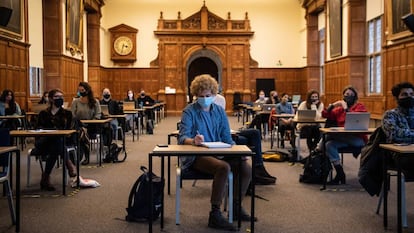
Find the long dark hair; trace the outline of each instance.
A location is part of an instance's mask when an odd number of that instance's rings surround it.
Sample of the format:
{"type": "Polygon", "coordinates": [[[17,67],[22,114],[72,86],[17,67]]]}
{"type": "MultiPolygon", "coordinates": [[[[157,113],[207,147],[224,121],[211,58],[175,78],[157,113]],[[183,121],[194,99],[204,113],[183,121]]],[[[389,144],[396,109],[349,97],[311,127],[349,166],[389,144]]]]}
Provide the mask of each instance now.
{"type": "Polygon", "coordinates": [[[312,101],[311,97],[313,94],[317,94],[319,99],[319,101],[317,105],[316,103],[317,109],[321,103],[320,100],[320,95],[318,91],[313,89],[312,89],[308,91],[306,99],[306,105],[307,109],[311,109],[312,101]]]}
{"type": "Polygon", "coordinates": [[[91,86],[86,82],[80,82],[78,86],[80,86],[84,88],[87,93],[88,105],[90,109],[94,109],[96,105],[96,100],[95,100],[93,92],[91,86]]]}
{"type": "Polygon", "coordinates": [[[9,89],[4,89],[0,97],[0,101],[2,102],[6,102],[6,98],[10,92],[12,96],[12,98],[9,102],[8,105],[9,103],[9,111],[14,113],[15,111],[16,113],[16,109],[17,107],[16,106],[14,93],[13,91],[9,89]]]}

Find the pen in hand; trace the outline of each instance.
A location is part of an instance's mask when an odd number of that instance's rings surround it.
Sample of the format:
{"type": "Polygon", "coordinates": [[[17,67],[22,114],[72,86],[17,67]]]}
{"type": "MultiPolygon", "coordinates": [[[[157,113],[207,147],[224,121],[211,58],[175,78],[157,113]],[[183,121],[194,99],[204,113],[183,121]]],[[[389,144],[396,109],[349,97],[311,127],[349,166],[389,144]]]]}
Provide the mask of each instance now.
{"type": "Polygon", "coordinates": [[[204,140],[203,134],[202,136],[198,130],[196,132],[196,136],[194,138],[194,145],[200,145],[204,140]]]}

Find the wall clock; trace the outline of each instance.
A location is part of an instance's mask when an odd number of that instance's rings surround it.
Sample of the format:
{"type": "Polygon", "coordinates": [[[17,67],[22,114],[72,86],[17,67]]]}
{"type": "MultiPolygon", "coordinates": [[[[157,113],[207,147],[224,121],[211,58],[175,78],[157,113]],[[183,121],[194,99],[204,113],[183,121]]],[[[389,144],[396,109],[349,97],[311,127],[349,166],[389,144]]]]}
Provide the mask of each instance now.
{"type": "Polygon", "coordinates": [[[110,51],[111,55],[110,57],[112,61],[121,65],[136,62],[136,35],[138,30],[129,26],[124,24],[119,25],[109,29],[111,34],[110,47],[110,51]]]}
{"type": "Polygon", "coordinates": [[[115,52],[120,55],[123,56],[130,54],[133,49],[134,49],[134,45],[132,40],[130,37],[124,36],[120,36],[116,39],[115,39],[113,44],[115,52]]]}

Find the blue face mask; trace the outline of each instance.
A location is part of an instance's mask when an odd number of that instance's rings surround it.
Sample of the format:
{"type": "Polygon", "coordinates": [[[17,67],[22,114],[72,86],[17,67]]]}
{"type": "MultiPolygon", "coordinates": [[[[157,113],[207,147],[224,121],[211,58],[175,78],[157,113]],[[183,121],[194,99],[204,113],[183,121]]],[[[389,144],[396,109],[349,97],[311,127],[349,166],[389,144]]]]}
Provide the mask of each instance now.
{"type": "Polygon", "coordinates": [[[202,108],[206,108],[210,106],[214,101],[214,96],[209,96],[211,97],[198,97],[197,100],[198,104],[200,104],[202,108]]]}

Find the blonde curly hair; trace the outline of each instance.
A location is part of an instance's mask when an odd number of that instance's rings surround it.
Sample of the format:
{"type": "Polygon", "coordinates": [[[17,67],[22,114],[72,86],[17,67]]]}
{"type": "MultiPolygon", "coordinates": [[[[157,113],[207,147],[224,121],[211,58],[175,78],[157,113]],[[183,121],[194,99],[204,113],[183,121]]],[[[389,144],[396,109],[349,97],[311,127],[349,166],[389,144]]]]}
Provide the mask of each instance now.
{"type": "Polygon", "coordinates": [[[191,83],[190,90],[192,95],[196,96],[205,90],[211,90],[212,95],[216,95],[218,91],[218,84],[217,82],[211,75],[207,74],[203,74],[195,77],[193,81],[191,83]]]}

